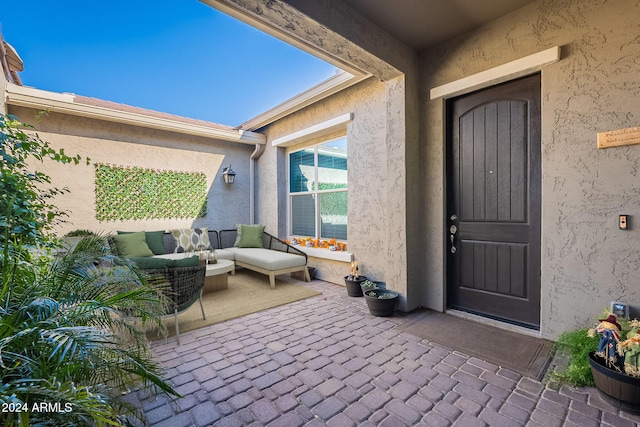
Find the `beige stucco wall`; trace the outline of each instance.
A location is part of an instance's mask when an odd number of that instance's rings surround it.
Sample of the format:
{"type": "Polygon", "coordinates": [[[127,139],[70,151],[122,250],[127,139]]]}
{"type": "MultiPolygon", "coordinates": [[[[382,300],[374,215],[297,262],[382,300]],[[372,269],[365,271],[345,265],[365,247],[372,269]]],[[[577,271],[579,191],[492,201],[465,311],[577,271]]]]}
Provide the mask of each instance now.
{"type": "MultiPolygon", "coordinates": [[[[423,87],[422,160],[425,166],[424,184],[428,201],[424,206],[426,227],[430,234],[444,236],[444,117],[443,100],[428,101],[428,91],[432,88],[557,45],[562,46],[562,59],[542,69],[542,213],[542,293],[541,332],[543,337],[554,338],[563,331],[587,323],[614,299],[640,306],[640,204],[638,177],[640,161],[640,145],[600,150],[596,148],[596,132],[636,126],[640,123],[640,41],[639,3],[634,0],[602,1],[556,0],[536,2],[479,30],[441,46],[423,55],[423,87]],[[637,220],[630,231],[620,231],[617,226],[618,214],[629,214],[637,220]]],[[[438,297],[444,304],[444,239],[426,241],[427,287],[424,297],[425,302],[438,297]]]]}
{"type": "MultiPolygon", "coordinates": [[[[398,290],[406,296],[406,242],[404,238],[405,218],[403,137],[396,138],[398,132],[403,133],[404,129],[389,130],[394,126],[389,117],[395,116],[395,122],[403,122],[404,103],[400,102],[400,107],[392,104],[397,90],[402,91],[404,83],[402,78],[383,83],[373,77],[337,95],[319,102],[279,121],[263,130],[269,141],[348,113],[353,113],[353,119],[347,126],[348,154],[348,249],[359,263],[361,273],[378,280],[386,281],[388,287],[398,290]]],[[[258,174],[260,196],[258,206],[259,222],[266,224],[267,229],[278,229],[281,236],[286,235],[286,226],[278,225],[281,218],[286,218],[286,156],[287,152],[319,141],[311,140],[286,148],[271,147],[270,142],[259,161],[258,174]]],[[[349,264],[313,258],[310,262],[318,268],[318,277],[336,283],[344,284],[343,277],[349,272],[349,264]]]]}
{"type": "Polygon", "coordinates": [[[56,198],[55,205],[69,214],[66,222],[54,230],[60,235],[76,229],[87,229],[98,232],[111,233],[117,230],[150,230],[198,227],[206,226],[213,229],[235,228],[235,223],[249,223],[249,157],[254,147],[250,145],[211,140],[204,138],[53,113],[44,116],[40,122],[33,119],[36,114],[35,110],[10,106],[9,112],[23,121],[33,125],[41,139],[50,142],[54,148],[64,148],[66,153],[72,155],[78,154],[91,159],[90,165],[62,165],[52,162],[37,165],[38,169],[50,175],[55,186],[69,188],[69,193],[56,198]],[[103,163],[119,166],[135,166],[160,170],[171,170],[185,172],[204,172],[207,178],[208,192],[207,216],[200,218],[173,218],[138,221],[98,221],[95,216],[95,163],[103,163]],[[221,170],[230,163],[237,174],[235,183],[231,186],[224,184],[221,170]]]}

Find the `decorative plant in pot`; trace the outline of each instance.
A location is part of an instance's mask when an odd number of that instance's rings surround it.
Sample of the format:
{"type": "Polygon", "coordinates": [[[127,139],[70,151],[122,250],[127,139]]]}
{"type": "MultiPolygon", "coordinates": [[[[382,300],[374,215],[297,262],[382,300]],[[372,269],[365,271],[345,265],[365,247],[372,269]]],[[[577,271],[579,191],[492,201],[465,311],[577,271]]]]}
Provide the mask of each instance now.
{"type": "Polygon", "coordinates": [[[358,263],[356,261],[352,262],[351,261],[350,274],[344,277],[345,283],[347,290],[348,295],[354,297],[362,297],[363,295],[361,287],[361,283],[368,279],[366,278],[368,277],[359,275],[359,270],[358,263]]]}
{"type": "Polygon", "coordinates": [[[360,283],[361,289],[363,294],[370,290],[377,289],[386,289],[386,283],[381,281],[373,281],[369,279],[367,279],[360,283]]]}
{"type": "Polygon", "coordinates": [[[635,414],[640,413],[640,322],[636,319],[628,322],[620,321],[624,326],[619,323],[615,315],[609,314],[606,318],[598,319],[600,323],[593,329],[588,330],[591,336],[598,334],[600,338],[597,349],[589,353],[589,360],[596,388],[600,391],[601,396],[610,403],[618,408],[635,414]]]}
{"type": "Polygon", "coordinates": [[[370,312],[373,316],[388,317],[392,316],[399,298],[399,293],[394,291],[381,288],[373,288],[364,292],[365,299],[370,312]]]}

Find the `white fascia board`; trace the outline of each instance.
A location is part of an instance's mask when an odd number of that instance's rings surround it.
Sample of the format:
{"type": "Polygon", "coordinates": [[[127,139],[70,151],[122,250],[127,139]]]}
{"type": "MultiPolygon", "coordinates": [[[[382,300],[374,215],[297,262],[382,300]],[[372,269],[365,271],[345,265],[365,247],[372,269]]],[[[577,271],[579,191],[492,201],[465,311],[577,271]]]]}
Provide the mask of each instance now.
{"type": "Polygon", "coordinates": [[[545,50],[501,65],[466,77],[434,88],[430,89],[430,100],[441,98],[446,99],[478,90],[531,74],[538,71],[544,66],[559,61],[560,57],[560,47],[556,46],[545,50]]]}
{"type": "Polygon", "coordinates": [[[305,141],[314,138],[320,137],[346,128],[347,123],[353,120],[353,113],[348,113],[329,120],[279,138],[274,139],[272,142],[272,146],[288,147],[305,141]]]}
{"type": "Polygon", "coordinates": [[[372,76],[369,75],[355,75],[345,72],[341,72],[332,77],[267,111],[243,123],[239,128],[250,130],[255,130],[261,128],[301,109],[341,91],[372,76]]]}
{"type": "Polygon", "coordinates": [[[74,94],[63,94],[7,83],[6,98],[7,104],[45,110],[77,116],[150,128],[234,142],[250,144],[267,144],[265,135],[240,129],[217,129],[201,125],[131,112],[124,111],[74,102],[74,94]]]}

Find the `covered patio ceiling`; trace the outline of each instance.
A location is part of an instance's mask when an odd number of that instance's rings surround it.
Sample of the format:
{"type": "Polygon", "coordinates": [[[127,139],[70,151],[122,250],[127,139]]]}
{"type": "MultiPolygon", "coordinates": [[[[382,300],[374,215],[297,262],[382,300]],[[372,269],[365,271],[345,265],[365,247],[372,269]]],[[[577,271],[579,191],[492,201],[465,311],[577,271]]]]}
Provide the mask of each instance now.
{"type": "MultiPolygon", "coordinates": [[[[396,0],[392,2],[385,0],[342,0],[358,13],[374,23],[398,40],[418,53],[422,52],[455,37],[482,26],[500,17],[508,14],[532,2],[533,0],[427,0],[396,0]]],[[[305,0],[284,0],[295,6],[305,0]]]]}

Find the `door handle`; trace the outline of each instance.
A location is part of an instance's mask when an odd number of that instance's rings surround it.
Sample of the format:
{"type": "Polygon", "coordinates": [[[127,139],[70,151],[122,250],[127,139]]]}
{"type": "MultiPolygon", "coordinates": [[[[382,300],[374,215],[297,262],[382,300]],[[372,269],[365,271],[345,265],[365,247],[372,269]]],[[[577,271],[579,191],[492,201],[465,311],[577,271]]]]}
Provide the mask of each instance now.
{"type": "Polygon", "coordinates": [[[457,229],[456,225],[451,225],[449,230],[451,234],[450,233],[451,249],[451,253],[454,254],[456,253],[457,249],[455,245],[455,235],[457,231],[457,229]]]}
{"type": "MultiPolygon", "coordinates": [[[[457,252],[455,241],[456,232],[458,231],[458,227],[454,226],[456,225],[451,225],[451,227],[449,227],[449,232],[452,233],[448,236],[451,241],[451,253],[454,254],[457,252]]],[[[453,214],[452,217],[454,216],[453,214]]]]}

